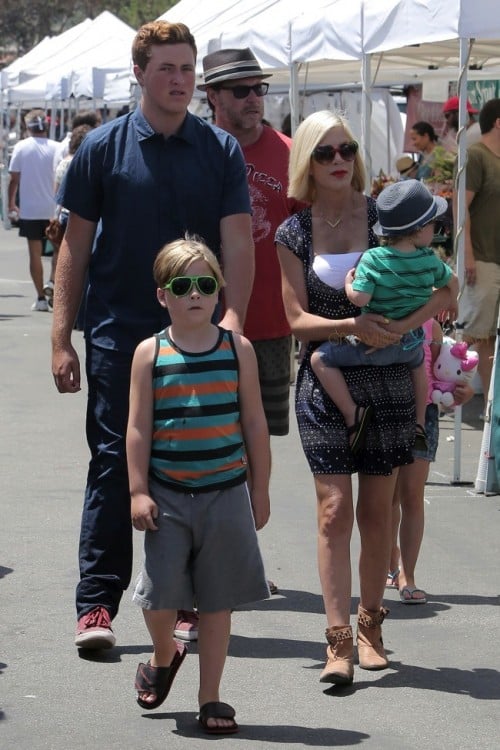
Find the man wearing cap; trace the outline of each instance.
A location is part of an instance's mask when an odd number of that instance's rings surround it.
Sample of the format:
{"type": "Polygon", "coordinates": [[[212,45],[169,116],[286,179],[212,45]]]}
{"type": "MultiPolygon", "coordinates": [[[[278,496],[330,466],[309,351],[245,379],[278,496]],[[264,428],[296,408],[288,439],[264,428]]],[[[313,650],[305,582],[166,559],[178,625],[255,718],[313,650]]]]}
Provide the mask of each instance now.
{"type": "Polygon", "coordinates": [[[464,325],[464,339],[473,344],[479,355],[478,373],[481,378],[485,407],[487,403],[494,351],[494,344],[498,323],[500,292],[500,186],[500,98],[487,101],[479,113],[479,124],[481,132],[480,142],[467,148],[466,189],[465,200],[466,204],[464,234],[464,259],[465,283],[459,303],[459,321],[464,325]]]}
{"type": "Polygon", "coordinates": [[[110,623],[117,613],[123,592],[129,585],[132,567],[132,531],[125,447],[132,354],[140,341],[169,324],[168,316],[158,303],[152,269],[154,260],[163,245],[186,235],[199,235],[223,263],[227,289],[221,326],[241,332],[254,275],[254,258],[249,199],[244,162],[236,139],[188,112],[195,84],[196,42],[186,25],[158,20],[141,26],[132,44],[133,70],[142,93],[138,108],[88,133],[71,162],[57,200],[70,211],[66,232],[60,249],[55,281],[52,368],[56,386],[61,393],[76,393],[81,389],[80,362],[70,339],[88,271],[84,327],[88,392],[86,429],[91,456],[82,518],[79,553],[80,579],[76,592],[77,626],[75,644],[82,649],[110,648],[116,640],[110,623]]]}
{"type": "Polygon", "coordinates": [[[10,217],[19,217],[19,236],[26,237],[28,244],[30,274],[36,290],[37,298],[31,307],[33,311],[49,311],[49,306],[44,293],[42,253],[45,230],[54,214],[56,206],[54,194],[54,173],[58,152],[58,143],[48,138],[48,131],[45,113],[40,109],[32,109],[25,117],[25,122],[29,135],[15,145],[9,167],[10,179],[8,189],[8,209],[10,217]],[[16,202],[19,193],[19,209],[16,202]]]}
{"type": "MultiPolygon", "coordinates": [[[[448,152],[457,153],[457,135],[459,127],[459,96],[453,96],[446,101],[443,107],[443,112],[446,123],[442,135],[441,144],[448,152]]],[[[468,121],[466,125],[466,144],[469,146],[479,141],[481,135],[479,125],[472,116],[477,114],[479,110],[475,109],[468,99],[466,105],[468,116],[468,121]]]]}
{"type": "Polygon", "coordinates": [[[295,200],[287,198],[289,152],[291,139],[263,123],[264,99],[269,85],[263,81],[271,75],[264,73],[251,49],[221,49],[203,58],[204,83],[197,87],[206,92],[209,105],[214,114],[215,124],[235,136],[243,150],[252,205],[252,227],[255,250],[256,272],[243,332],[253,343],[257,355],[262,396],[270,435],[286,435],[289,429],[289,400],[291,333],[284,310],[281,291],[281,273],[274,242],[275,231],[280,224],[300,206],[295,200]]]}

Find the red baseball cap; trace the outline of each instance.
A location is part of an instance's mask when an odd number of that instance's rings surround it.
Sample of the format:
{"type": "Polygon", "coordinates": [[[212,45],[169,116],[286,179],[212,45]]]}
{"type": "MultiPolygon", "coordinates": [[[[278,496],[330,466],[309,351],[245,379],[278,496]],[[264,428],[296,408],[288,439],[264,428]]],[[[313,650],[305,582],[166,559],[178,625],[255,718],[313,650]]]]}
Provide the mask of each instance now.
{"type": "MultiPolygon", "coordinates": [[[[459,111],[459,96],[455,96],[448,99],[445,103],[443,107],[443,114],[451,111],[459,111]]],[[[467,99],[466,107],[469,114],[477,114],[480,110],[473,108],[469,100],[467,99]]]]}

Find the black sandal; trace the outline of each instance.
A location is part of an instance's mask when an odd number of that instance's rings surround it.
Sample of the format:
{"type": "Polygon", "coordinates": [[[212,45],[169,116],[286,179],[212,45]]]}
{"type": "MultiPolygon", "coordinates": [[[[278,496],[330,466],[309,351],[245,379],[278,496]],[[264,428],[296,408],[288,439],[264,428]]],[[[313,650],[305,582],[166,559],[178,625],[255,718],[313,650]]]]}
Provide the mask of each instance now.
{"type": "Polygon", "coordinates": [[[177,643],[178,649],[169,667],[155,667],[149,663],[140,663],[137,670],[135,682],[135,689],[140,693],[146,692],[156,696],[155,700],[151,701],[145,701],[138,694],[136,700],[141,708],[149,710],[159,707],[166,699],[173,683],[175,677],[187,653],[187,648],[183,645],[177,643]]]}
{"type": "Polygon", "coordinates": [[[354,436],[350,446],[351,452],[356,455],[364,445],[366,438],[366,434],[373,417],[373,408],[370,404],[365,407],[357,405],[356,407],[354,424],[347,428],[347,434],[350,440],[351,436],[354,436]],[[360,416],[361,409],[362,411],[360,416]]]}
{"type": "Polygon", "coordinates": [[[226,703],[218,702],[207,702],[200,709],[198,720],[205,733],[210,734],[219,734],[223,735],[236,733],[240,730],[235,720],[235,711],[233,707],[226,703]],[[232,722],[229,726],[212,726],[208,725],[208,720],[211,719],[226,719],[232,722]]]}

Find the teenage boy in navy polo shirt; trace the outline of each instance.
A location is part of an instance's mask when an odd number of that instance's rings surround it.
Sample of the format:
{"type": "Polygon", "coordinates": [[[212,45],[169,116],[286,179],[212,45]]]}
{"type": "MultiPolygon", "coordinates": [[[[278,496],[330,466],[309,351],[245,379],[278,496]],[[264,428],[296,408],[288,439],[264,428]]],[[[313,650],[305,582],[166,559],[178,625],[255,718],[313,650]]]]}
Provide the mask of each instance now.
{"type": "Polygon", "coordinates": [[[125,443],[132,353],[140,340],[163,328],[168,320],[158,304],[151,268],[161,246],[187,233],[200,235],[217,256],[222,257],[227,285],[221,326],[241,333],[254,276],[254,262],[249,199],[244,162],[236,139],[186,111],[195,85],[196,44],[186,25],[157,21],[141,26],[132,45],[134,72],[143,94],[138,108],[90,133],[73,159],[57,201],[70,210],[67,231],[60,250],[55,283],[53,335],[53,375],[59,392],[75,393],[81,388],[80,363],[70,340],[87,272],[89,278],[84,329],[86,341],[86,369],[88,385],[87,438],[91,454],[80,535],[80,580],[76,591],[77,624],[76,645],[81,648],[110,648],[116,641],[110,625],[130,580],[132,564],[132,541],[125,443]]]}

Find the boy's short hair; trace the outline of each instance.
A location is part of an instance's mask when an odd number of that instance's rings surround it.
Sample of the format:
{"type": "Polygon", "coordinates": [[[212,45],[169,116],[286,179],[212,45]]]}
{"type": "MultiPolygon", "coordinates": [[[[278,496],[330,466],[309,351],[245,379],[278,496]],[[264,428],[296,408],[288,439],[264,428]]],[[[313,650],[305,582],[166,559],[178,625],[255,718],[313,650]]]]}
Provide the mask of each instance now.
{"type": "Polygon", "coordinates": [[[157,20],[145,24],[139,28],[132,45],[132,55],[133,63],[138,66],[141,70],[145,70],[151,56],[151,47],[155,45],[176,44],[188,44],[192,49],[196,61],[197,51],[195,39],[187,26],[182,23],[172,23],[161,20],[157,20]]]}
{"type": "Polygon", "coordinates": [[[184,275],[191,264],[196,261],[201,260],[207,263],[218,282],[220,289],[226,285],[219,262],[214,254],[198,236],[186,234],[185,238],[180,238],[169,243],[161,249],[154,262],[153,271],[154,280],[158,287],[162,288],[173,278],[184,275]]]}

